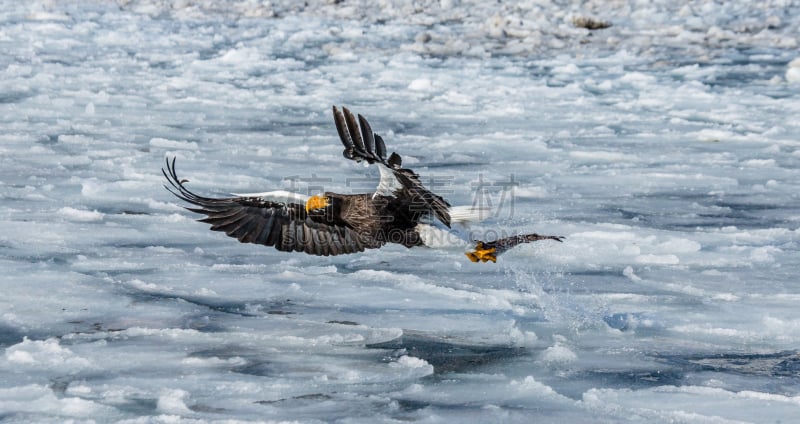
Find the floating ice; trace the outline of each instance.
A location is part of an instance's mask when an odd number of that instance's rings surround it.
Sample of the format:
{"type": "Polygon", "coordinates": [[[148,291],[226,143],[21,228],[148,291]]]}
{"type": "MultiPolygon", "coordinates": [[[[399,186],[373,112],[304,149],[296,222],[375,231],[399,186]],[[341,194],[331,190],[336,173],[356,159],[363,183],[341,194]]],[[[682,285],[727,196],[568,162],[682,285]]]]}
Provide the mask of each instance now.
{"type": "Polygon", "coordinates": [[[800,82],[800,58],[796,58],[789,63],[787,71],[785,76],[787,81],[792,82],[800,82]]]}
{"type": "Polygon", "coordinates": [[[5,358],[7,365],[16,369],[27,368],[30,370],[43,369],[53,369],[57,368],[68,373],[74,373],[91,365],[89,361],[76,355],[70,350],[61,346],[57,340],[53,339],[49,339],[42,341],[33,341],[26,338],[22,342],[5,349],[5,358]]]}
{"type": "Polygon", "coordinates": [[[95,211],[89,211],[81,210],[70,207],[62,207],[57,211],[59,215],[63,216],[67,220],[79,222],[84,222],[101,221],[105,214],[95,211]]]}

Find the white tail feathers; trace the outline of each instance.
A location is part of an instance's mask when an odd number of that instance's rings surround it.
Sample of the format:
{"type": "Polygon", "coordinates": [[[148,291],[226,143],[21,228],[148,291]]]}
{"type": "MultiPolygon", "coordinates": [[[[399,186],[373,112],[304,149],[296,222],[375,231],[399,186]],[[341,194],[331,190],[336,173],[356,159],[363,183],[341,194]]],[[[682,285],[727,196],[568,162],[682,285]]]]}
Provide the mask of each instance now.
{"type": "Polygon", "coordinates": [[[461,235],[454,231],[440,228],[433,225],[419,223],[415,228],[417,232],[422,240],[424,245],[431,248],[443,249],[450,248],[457,248],[461,249],[468,247],[468,243],[461,235]]]}
{"type": "Polygon", "coordinates": [[[451,220],[451,223],[457,223],[462,225],[466,225],[470,223],[476,223],[485,220],[491,216],[491,211],[489,207],[476,207],[463,205],[465,206],[456,206],[450,207],[449,212],[451,220]]]}

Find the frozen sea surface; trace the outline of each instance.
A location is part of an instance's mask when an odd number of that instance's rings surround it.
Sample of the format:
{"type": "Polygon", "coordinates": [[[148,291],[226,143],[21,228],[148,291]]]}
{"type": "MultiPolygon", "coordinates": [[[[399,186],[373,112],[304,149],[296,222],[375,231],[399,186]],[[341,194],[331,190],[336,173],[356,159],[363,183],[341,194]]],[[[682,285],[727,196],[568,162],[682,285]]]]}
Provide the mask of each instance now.
{"type": "Polygon", "coordinates": [[[800,422],[800,53],[800,4],[796,1],[516,2],[425,1],[339,2],[143,0],[69,2],[0,2],[0,421],[192,422],[199,421],[399,422],[800,422]],[[526,245],[502,256],[497,264],[472,264],[459,251],[390,247],[357,255],[319,258],[241,244],[198,223],[162,187],[164,158],[177,156],[178,171],[194,191],[212,194],[286,189],[355,192],[373,189],[378,171],[344,160],[329,113],[335,103],[365,114],[390,147],[454,204],[490,204],[494,216],[476,229],[565,235],[566,242],[526,245]],[[573,27],[574,17],[610,21],[611,28],[594,31],[573,27]]]}

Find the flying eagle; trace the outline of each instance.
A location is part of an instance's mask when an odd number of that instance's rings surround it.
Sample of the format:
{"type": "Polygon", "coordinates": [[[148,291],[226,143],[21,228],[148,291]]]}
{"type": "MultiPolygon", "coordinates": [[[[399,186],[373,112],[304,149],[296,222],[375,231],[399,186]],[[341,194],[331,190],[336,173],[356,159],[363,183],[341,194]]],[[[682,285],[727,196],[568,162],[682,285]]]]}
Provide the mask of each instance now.
{"type": "MultiPolygon", "coordinates": [[[[327,192],[309,197],[299,194],[279,191],[238,195],[225,198],[211,198],[198,195],[184,186],[187,181],[177,177],[174,157],[162,171],[170,185],[164,187],[176,196],[194,206],[185,209],[207,216],[199,221],[211,224],[212,231],[221,231],[243,243],[251,243],[273,246],[279,251],[298,252],[321,256],[348,254],[379,248],[388,243],[397,243],[409,248],[425,245],[423,230],[427,223],[436,220],[450,229],[452,220],[465,221],[466,217],[444,199],[425,188],[416,173],[402,166],[402,158],[396,152],[388,156],[382,136],[374,133],[366,119],[362,115],[355,116],[346,108],[339,109],[333,106],[333,118],[347,159],[377,165],[381,176],[375,193],[343,194],[327,192]],[[275,197],[282,197],[286,202],[277,201],[275,197]]],[[[561,242],[563,237],[529,234],[503,238],[492,241],[471,241],[473,248],[464,254],[473,262],[495,262],[498,255],[519,244],[547,239],[561,242]]]]}

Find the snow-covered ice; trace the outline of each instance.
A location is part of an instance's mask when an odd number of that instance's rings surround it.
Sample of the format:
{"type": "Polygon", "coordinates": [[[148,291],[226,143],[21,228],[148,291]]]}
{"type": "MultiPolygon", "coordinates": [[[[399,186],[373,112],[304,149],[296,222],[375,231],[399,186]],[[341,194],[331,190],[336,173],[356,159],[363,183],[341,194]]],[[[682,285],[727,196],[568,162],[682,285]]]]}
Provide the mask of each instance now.
{"type": "Polygon", "coordinates": [[[800,72],[800,3],[796,1],[555,1],[487,2],[467,0],[308,1],[104,0],[82,2],[1,0],[0,15],[0,420],[11,422],[193,422],[197,421],[398,422],[800,422],[800,72]],[[457,205],[482,204],[494,214],[473,231],[537,232],[567,236],[564,243],[539,242],[505,253],[496,264],[473,264],[455,250],[388,248],[350,256],[320,258],[238,243],[198,222],[162,187],[164,158],[176,156],[178,172],[194,191],[216,195],[280,190],[357,192],[374,189],[379,171],[343,160],[330,113],[333,103],[361,112],[427,184],[457,205]],[[593,31],[573,25],[583,19],[610,22],[612,27],[593,31]]]}

